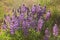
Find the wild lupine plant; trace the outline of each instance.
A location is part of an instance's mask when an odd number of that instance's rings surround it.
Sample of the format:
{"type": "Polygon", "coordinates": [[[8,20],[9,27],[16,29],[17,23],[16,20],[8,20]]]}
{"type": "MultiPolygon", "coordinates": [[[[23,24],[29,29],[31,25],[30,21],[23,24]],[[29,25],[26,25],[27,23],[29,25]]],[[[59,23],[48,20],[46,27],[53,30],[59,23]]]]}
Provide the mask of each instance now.
{"type": "MultiPolygon", "coordinates": [[[[14,36],[13,37],[15,36],[15,38],[17,38],[17,39],[14,39],[13,38],[11,40],[25,40],[26,39],[26,40],[40,40],[40,39],[42,40],[49,40],[50,37],[50,30],[48,29],[48,27],[45,27],[45,30],[43,31],[44,25],[46,21],[48,21],[51,18],[51,12],[48,10],[48,11],[46,11],[47,9],[46,9],[46,5],[43,7],[40,4],[39,5],[34,5],[31,7],[31,9],[28,8],[27,6],[25,6],[25,4],[23,4],[22,6],[19,6],[19,8],[17,8],[16,10],[15,9],[12,10],[13,13],[12,16],[9,15],[6,15],[4,16],[4,20],[3,21],[4,23],[3,23],[3,27],[2,28],[3,28],[3,30],[9,31],[9,33],[6,33],[14,36]],[[40,35],[41,35],[42,30],[44,34],[43,37],[42,37],[43,39],[41,39],[40,35]],[[45,13],[46,15],[44,15],[45,13]],[[25,16],[27,16],[26,18],[25,16]],[[18,15],[18,14],[20,14],[18,15]],[[44,17],[44,16],[46,16],[44,17]],[[34,30],[32,31],[32,30],[34,30]],[[18,35],[18,34],[20,34],[18,35]],[[20,36],[20,35],[22,35],[20,36]],[[35,38],[37,38],[35,39],[35,38]],[[25,15],[26,14],[26,15],[25,15]],[[20,30],[21,30],[21,31],[20,30]],[[18,32],[18,33],[17,32],[18,32]],[[16,34],[17,33],[17,34],[16,34]],[[40,34],[39,33],[40,33],[40,34]],[[33,36],[34,35],[34,36],[33,36]],[[31,36],[32,36],[32,37],[31,36]]],[[[54,26],[52,26],[53,27],[53,33],[52,33],[54,36],[58,36],[58,27],[56,23],[54,26]]]]}

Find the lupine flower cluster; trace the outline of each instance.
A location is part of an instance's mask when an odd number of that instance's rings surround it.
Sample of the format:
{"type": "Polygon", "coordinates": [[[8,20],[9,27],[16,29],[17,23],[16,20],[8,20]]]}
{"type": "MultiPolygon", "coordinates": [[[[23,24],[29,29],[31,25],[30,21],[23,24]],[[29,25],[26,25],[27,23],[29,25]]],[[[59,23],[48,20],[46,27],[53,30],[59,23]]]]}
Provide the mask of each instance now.
{"type": "MultiPolygon", "coordinates": [[[[9,30],[11,34],[15,34],[15,31],[19,29],[22,29],[24,34],[27,35],[28,34],[28,30],[31,28],[35,29],[36,30],[38,31],[36,32],[41,32],[41,31],[44,26],[42,26],[46,23],[44,22],[47,21],[50,19],[51,15],[51,14],[50,10],[46,11],[46,5],[42,7],[39,3],[39,5],[33,5],[30,9],[26,6],[25,5],[24,3],[23,5],[16,9],[17,10],[13,9],[12,12],[13,10],[12,16],[8,15],[4,15],[4,18],[3,29],[6,30],[8,29],[9,30]],[[45,17],[43,17],[44,15],[45,13],[45,17]],[[19,14],[19,15],[18,16],[18,14],[19,14]]],[[[58,27],[56,23],[53,27],[53,35],[56,36],[58,35],[58,27]]],[[[46,28],[45,33],[45,37],[49,38],[48,37],[50,36],[50,32],[48,28],[46,28]]]]}

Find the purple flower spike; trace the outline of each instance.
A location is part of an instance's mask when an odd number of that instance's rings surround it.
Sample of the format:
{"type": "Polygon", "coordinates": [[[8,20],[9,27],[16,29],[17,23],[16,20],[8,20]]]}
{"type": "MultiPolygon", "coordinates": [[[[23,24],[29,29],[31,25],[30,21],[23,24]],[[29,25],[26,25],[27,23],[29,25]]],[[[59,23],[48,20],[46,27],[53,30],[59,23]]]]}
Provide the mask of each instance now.
{"type": "Polygon", "coordinates": [[[37,30],[40,31],[41,30],[44,23],[44,21],[41,17],[38,22],[38,26],[37,30]]]}
{"type": "Polygon", "coordinates": [[[45,31],[45,35],[46,37],[50,37],[50,33],[48,27],[45,31]]]}
{"type": "Polygon", "coordinates": [[[37,18],[38,21],[41,15],[42,17],[43,12],[42,14],[42,8],[40,4],[37,6],[36,13],[37,11],[37,16],[38,20],[37,18]]]}
{"type": "Polygon", "coordinates": [[[23,4],[21,8],[21,12],[23,13],[27,11],[25,4],[23,4]]]}
{"type": "Polygon", "coordinates": [[[46,14],[46,20],[50,20],[49,19],[51,15],[50,11],[49,10],[46,14]]]}
{"type": "Polygon", "coordinates": [[[31,10],[32,12],[33,15],[36,11],[36,5],[33,5],[31,10]]]}
{"type": "Polygon", "coordinates": [[[36,9],[36,12],[39,13],[40,13],[42,9],[40,4],[39,4],[36,9]]]}
{"type": "Polygon", "coordinates": [[[53,27],[53,34],[54,36],[58,36],[58,27],[56,23],[53,27]]]}

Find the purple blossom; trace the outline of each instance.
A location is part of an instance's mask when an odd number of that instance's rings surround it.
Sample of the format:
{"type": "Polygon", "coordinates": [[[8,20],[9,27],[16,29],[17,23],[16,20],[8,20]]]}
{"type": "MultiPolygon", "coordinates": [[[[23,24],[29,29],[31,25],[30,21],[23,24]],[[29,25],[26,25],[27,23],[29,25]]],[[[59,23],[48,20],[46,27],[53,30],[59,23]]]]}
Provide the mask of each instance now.
{"type": "Polygon", "coordinates": [[[28,20],[26,20],[27,29],[28,28],[30,28],[31,22],[28,20]]]}
{"type": "Polygon", "coordinates": [[[49,19],[51,15],[50,11],[49,10],[46,14],[46,20],[50,20],[49,19]]]}
{"type": "Polygon", "coordinates": [[[34,20],[32,20],[31,22],[31,26],[34,30],[36,26],[36,21],[34,20]]]}
{"type": "Polygon", "coordinates": [[[34,13],[35,15],[36,9],[36,5],[33,5],[31,10],[33,15],[34,13]]]}
{"type": "Polygon", "coordinates": [[[21,11],[22,13],[26,12],[27,8],[26,10],[26,7],[24,3],[21,7],[21,11]]]}
{"type": "Polygon", "coordinates": [[[25,19],[22,23],[22,28],[26,28],[26,21],[25,19]]]}
{"type": "Polygon", "coordinates": [[[39,4],[36,9],[37,14],[41,12],[42,9],[40,4],[39,4]]]}
{"type": "Polygon", "coordinates": [[[58,36],[58,27],[56,23],[53,27],[53,34],[54,36],[58,36]]]}
{"type": "Polygon", "coordinates": [[[13,24],[14,28],[14,29],[18,29],[19,26],[18,21],[15,21],[14,26],[13,24]]]}
{"type": "Polygon", "coordinates": [[[45,35],[46,37],[50,37],[50,33],[48,27],[45,31],[45,35]]]}
{"type": "Polygon", "coordinates": [[[40,4],[37,6],[36,13],[37,11],[37,17],[39,21],[40,16],[42,16],[42,11],[41,13],[42,9],[42,8],[40,4]]]}
{"type": "Polygon", "coordinates": [[[14,20],[14,21],[10,23],[10,27],[14,29],[18,29],[19,24],[18,23],[18,19],[14,20]]]}
{"type": "Polygon", "coordinates": [[[14,28],[13,24],[14,25],[11,21],[10,25],[10,29],[13,29],[14,28]]]}
{"type": "Polygon", "coordinates": [[[38,25],[37,30],[40,31],[41,30],[44,23],[44,21],[41,17],[38,21],[38,25]]]}
{"type": "Polygon", "coordinates": [[[10,22],[10,15],[7,15],[6,17],[6,21],[9,22],[10,22]]]}
{"type": "Polygon", "coordinates": [[[31,21],[33,20],[32,16],[28,16],[27,19],[31,21]]]}
{"type": "Polygon", "coordinates": [[[13,35],[15,32],[13,29],[10,29],[10,33],[13,35]]]}
{"type": "Polygon", "coordinates": [[[21,13],[19,17],[20,22],[21,21],[24,20],[24,13],[21,13]]]}
{"type": "Polygon", "coordinates": [[[37,15],[38,20],[37,18],[38,21],[42,15],[42,13],[40,11],[37,15]]]}
{"type": "Polygon", "coordinates": [[[19,27],[20,25],[20,21],[18,16],[17,19],[16,18],[18,25],[19,27]]]}

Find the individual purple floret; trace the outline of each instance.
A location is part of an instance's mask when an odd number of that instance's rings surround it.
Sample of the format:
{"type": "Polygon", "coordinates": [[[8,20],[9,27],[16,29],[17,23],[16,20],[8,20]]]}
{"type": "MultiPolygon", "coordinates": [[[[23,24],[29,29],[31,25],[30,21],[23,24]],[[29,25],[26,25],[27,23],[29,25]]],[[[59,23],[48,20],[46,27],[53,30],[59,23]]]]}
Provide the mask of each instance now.
{"type": "Polygon", "coordinates": [[[41,17],[38,21],[38,25],[37,30],[40,31],[41,31],[43,25],[44,23],[44,21],[41,17]]]}
{"type": "Polygon", "coordinates": [[[46,37],[50,37],[50,33],[48,27],[45,31],[45,35],[46,37]]]}
{"type": "Polygon", "coordinates": [[[51,14],[49,10],[46,14],[46,20],[50,20],[49,19],[51,16],[51,14]]]}
{"type": "Polygon", "coordinates": [[[58,27],[56,23],[53,27],[53,34],[54,36],[58,36],[58,27]]]}

